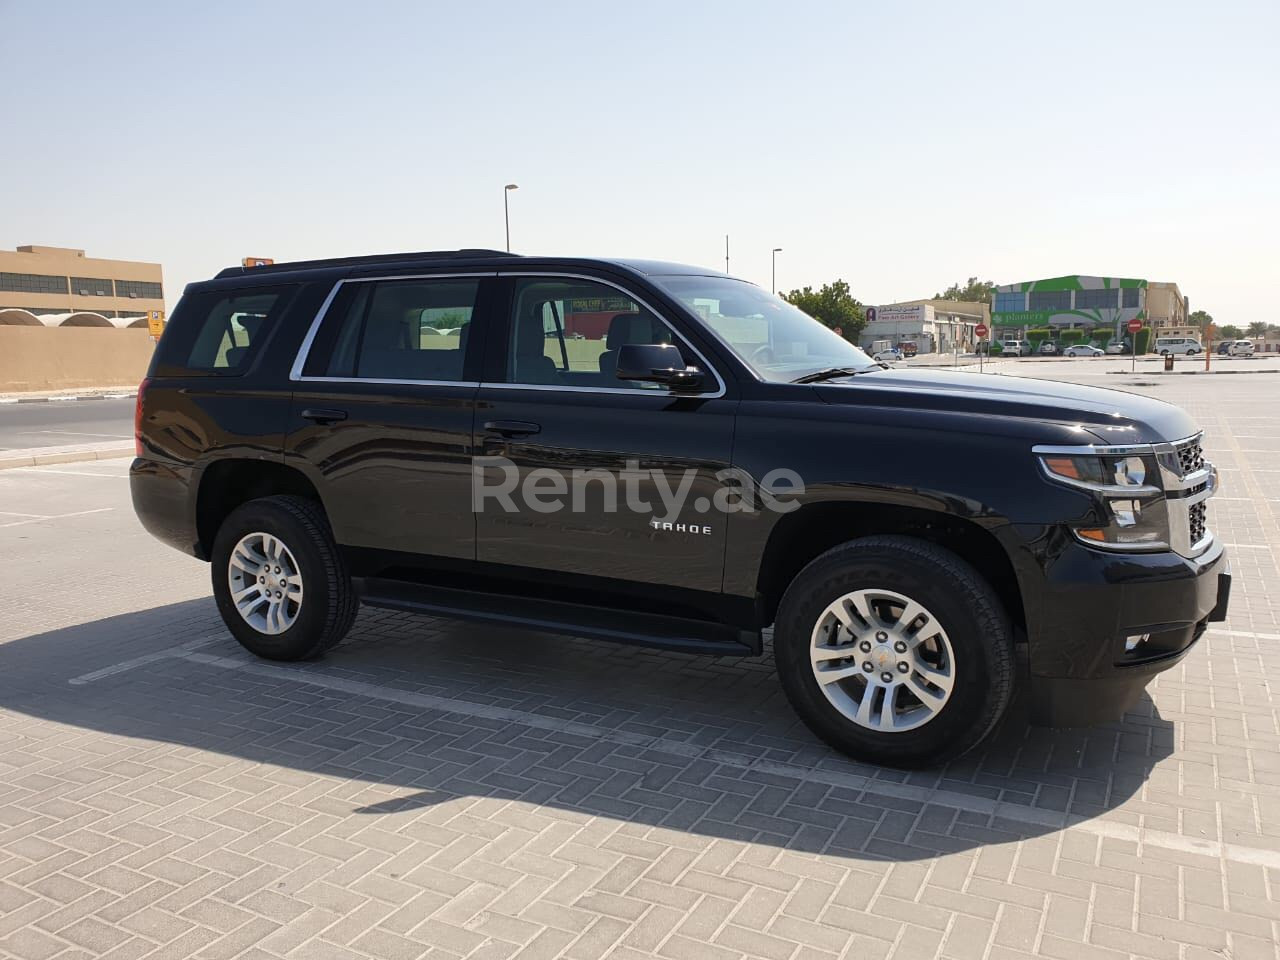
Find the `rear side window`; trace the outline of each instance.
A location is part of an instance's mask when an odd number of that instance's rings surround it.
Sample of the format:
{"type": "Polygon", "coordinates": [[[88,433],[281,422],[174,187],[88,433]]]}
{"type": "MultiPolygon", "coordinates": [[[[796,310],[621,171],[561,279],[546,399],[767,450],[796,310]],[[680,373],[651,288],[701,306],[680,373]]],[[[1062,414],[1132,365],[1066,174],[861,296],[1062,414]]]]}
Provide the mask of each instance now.
{"type": "Polygon", "coordinates": [[[479,287],[479,279],[445,278],[384,281],[344,282],[324,319],[305,364],[303,376],[348,379],[456,382],[464,380],[464,359],[479,287]]]}
{"type": "Polygon", "coordinates": [[[279,320],[296,287],[287,286],[201,293],[184,300],[177,310],[161,343],[158,359],[166,374],[224,376],[239,376],[248,370],[279,320]]]}

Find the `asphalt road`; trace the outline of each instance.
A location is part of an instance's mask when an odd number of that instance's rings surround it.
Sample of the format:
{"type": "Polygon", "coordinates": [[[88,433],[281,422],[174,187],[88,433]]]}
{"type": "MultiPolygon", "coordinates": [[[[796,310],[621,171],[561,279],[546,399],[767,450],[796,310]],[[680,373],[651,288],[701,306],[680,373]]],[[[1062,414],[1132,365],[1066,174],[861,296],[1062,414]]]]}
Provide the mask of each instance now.
{"type": "Polygon", "coordinates": [[[98,399],[0,404],[0,450],[103,442],[114,439],[127,440],[133,436],[134,398],[126,397],[117,399],[98,399]]]}

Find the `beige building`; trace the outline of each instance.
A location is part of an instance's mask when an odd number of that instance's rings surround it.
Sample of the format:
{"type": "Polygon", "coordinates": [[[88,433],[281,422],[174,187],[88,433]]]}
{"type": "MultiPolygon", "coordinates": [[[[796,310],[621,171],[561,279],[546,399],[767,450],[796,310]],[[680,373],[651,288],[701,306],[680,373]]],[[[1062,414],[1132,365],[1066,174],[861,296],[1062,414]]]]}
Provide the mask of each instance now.
{"type": "Polygon", "coordinates": [[[987,303],[925,299],[867,307],[867,322],[859,336],[859,344],[866,350],[886,340],[893,345],[909,342],[915,343],[920,353],[963,351],[972,351],[976,342],[975,328],[978,323],[990,323],[990,312],[987,303]]]}
{"type": "Polygon", "coordinates": [[[1192,337],[1199,339],[1204,331],[1187,323],[1187,301],[1181,293],[1176,283],[1150,281],[1147,286],[1146,299],[1147,319],[1153,328],[1155,337],[1192,337]]]}
{"type": "Polygon", "coordinates": [[[14,325],[128,326],[128,318],[143,317],[150,311],[164,311],[162,269],[160,264],[91,258],[81,249],[26,245],[12,251],[0,251],[0,323],[14,325]]]}

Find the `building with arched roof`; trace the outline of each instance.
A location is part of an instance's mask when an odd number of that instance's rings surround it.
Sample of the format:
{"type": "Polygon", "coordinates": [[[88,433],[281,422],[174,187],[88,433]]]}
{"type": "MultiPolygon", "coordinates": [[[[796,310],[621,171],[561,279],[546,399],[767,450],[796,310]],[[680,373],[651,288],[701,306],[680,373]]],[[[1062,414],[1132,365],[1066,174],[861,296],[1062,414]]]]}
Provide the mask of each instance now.
{"type": "Polygon", "coordinates": [[[32,325],[13,313],[16,309],[38,317],[62,316],[62,320],[55,322],[37,321],[46,326],[129,326],[115,321],[145,316],[151,311],[164,311],[161,265],[152,263],[92,258],[79,249],[26,245],[11,251],[0,251],[0,316],[11,316],[8,320],[0,319],[0,324],[32,325]],[[93,316],[108,322],[100,324],[93,316]]]}

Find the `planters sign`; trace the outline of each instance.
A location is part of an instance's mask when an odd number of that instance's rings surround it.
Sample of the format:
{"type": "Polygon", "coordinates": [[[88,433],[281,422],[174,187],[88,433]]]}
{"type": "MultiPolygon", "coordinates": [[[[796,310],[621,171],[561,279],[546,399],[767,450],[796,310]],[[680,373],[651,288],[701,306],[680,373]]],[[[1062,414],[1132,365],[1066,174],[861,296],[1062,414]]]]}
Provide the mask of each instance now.
{"type": "Polygon", "coordinates": [[[992,309],[992,325],[1003,327],[1061,327],[1106,328],[1120,335],[1129,321],[1135,319],[1145,322],[1147,281],[1142,279],[1117,278],[1074,275],[1000,286],[995,291],[992,309]]]}

